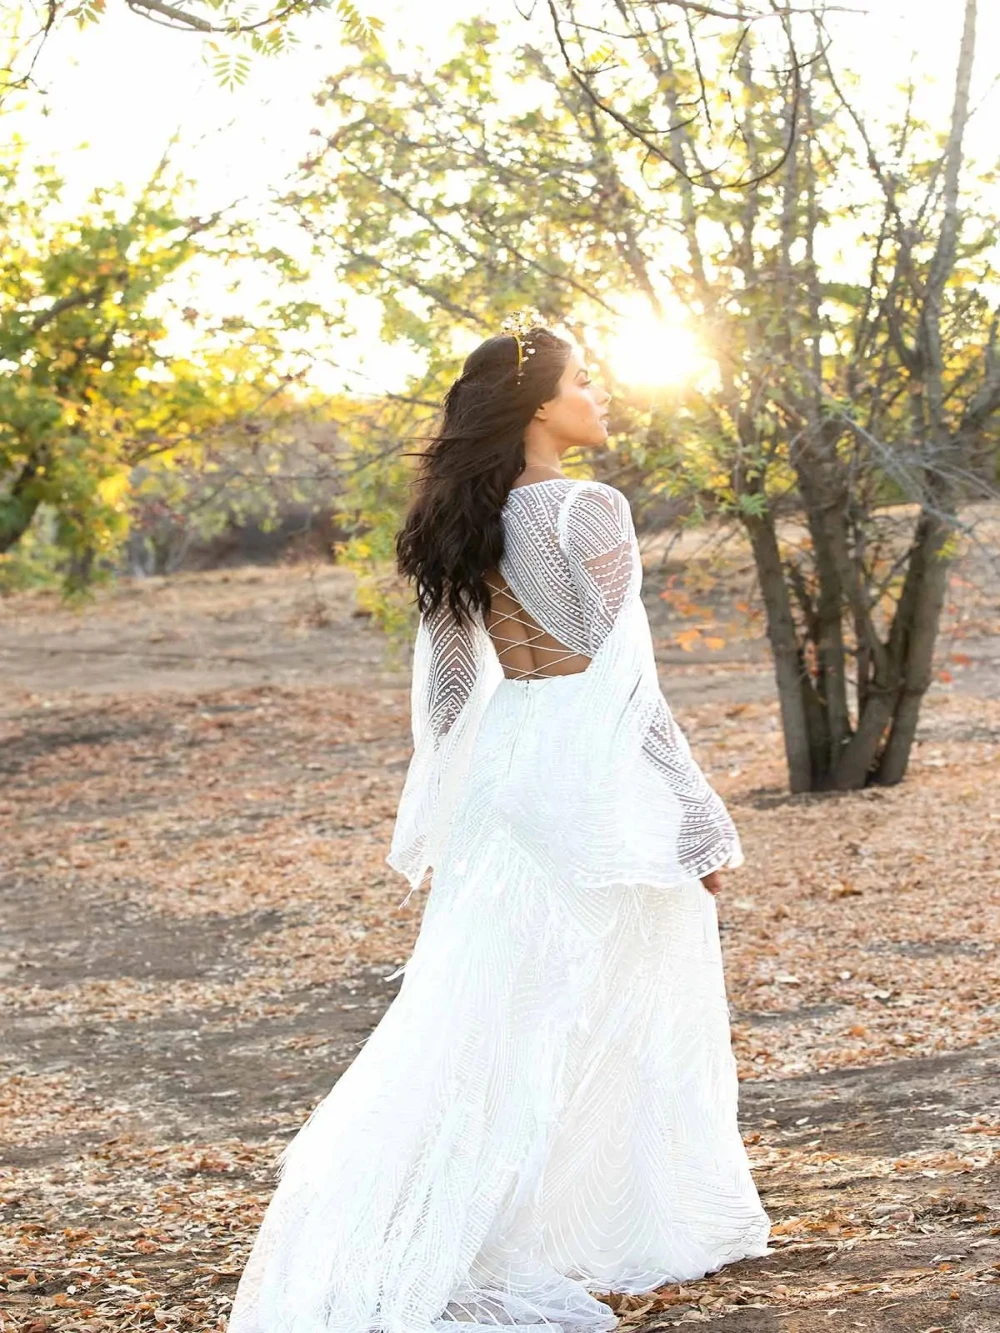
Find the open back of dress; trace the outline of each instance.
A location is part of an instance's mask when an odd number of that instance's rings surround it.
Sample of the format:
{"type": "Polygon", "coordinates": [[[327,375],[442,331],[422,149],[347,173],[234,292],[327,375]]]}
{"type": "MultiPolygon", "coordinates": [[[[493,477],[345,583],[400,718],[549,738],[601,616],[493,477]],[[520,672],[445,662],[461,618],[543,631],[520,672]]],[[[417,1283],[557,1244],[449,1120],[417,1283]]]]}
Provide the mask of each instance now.
{"type": "Polygon", "coordinates": [[[556,675],[569,675],[584,671],[591,661],[589,656],[578,652],[555,639],[520,603],[513,589],[499,570],[490,570],[485,577],[492,594],[492,606],[485,623],[506,679],[541,679],[556,675]]]}

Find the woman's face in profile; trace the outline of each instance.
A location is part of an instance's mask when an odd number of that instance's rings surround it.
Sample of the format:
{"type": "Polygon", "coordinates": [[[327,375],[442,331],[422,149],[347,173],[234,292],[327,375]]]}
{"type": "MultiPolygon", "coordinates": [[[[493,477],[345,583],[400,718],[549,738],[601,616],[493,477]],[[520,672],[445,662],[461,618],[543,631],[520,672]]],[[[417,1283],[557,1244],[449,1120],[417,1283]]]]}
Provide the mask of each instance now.
{"type": "Polygon", "coordinates": [[[541,405],[536,416],[543,424],[547,431],[573,445],[603,445],[608,439],[608,406],[611,396],[591,378],[579,351],[573,348],[558,383],[557,396],[541,405]]]}

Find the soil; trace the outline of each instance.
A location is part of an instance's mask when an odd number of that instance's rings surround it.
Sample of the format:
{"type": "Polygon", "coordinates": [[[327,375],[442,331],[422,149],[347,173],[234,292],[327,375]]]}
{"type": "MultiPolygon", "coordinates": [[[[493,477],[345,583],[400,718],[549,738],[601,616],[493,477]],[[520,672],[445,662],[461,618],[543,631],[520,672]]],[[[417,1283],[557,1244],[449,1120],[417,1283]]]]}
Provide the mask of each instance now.
{"type": "MultiPolygon", "coordinates": [[[[221,1328],[247,1246],[273,1185],[274,1154],[354,1057],[400,986],[388,977],[406,957],[420,920],[419,900],[391,918],[389,907],[406,890],[381,860],[408,753],[408,664],[352,606],[352,577],[344,570],[291,568],[200,574],[122,583],[79,613],[40,593],[0,605],[3,851],[0,855],[0,980],[5,984],[0,1115],[9,1129],[0,1161],[0,1329],[97,1333],[110,1328],[221,1328]]],[[[691,547],[664,553],[651,543],[645,590],[664,688],[764,848],[797,847],[794,875],[775,853],[719,901],[741,1085],[740,1120],[763,1201],[775,1225],[772,1254],[647,1299],[608,1297],[627,1325],[651,1329],[705,1322],[726,1333],[920,1333],[1000,1331],[1000,1008],[987,980],[996,964],[998,823],[984,792],[1000,767],[1000,639],[981,572],[959,571],[913,767],[885,828],[900,856],[873,834],[875,869],[864,879],[872,855],[850,850],[854,814],[871,821],[871,802],[851,793],[838,808],[784,795],[774,687],[744,551],[705,590],[684,586],[722,648],[680,647],[676,636],[692,623],[666,592],[697,566],[691,547]],[[929,857],[941,840],[928,821],[963,802],[980,840],[957,825],[946,873],[894,883],[893,916],[878,936],[890,899],[877,897],[887,861],[909,856],[924,826],[929,857]],[[831,808],[843,824],[843,861],[802,871],[831,808]],[[769,923],[755,945],[743,928],[749,909],[769,923]],[[842,992],[868,966],[872,990],[842,992]],[[942,980],[931,1000],[919,988],[938,968],[942,980]],[[904,818],[926,799],[914,836],[904,818]]]]}

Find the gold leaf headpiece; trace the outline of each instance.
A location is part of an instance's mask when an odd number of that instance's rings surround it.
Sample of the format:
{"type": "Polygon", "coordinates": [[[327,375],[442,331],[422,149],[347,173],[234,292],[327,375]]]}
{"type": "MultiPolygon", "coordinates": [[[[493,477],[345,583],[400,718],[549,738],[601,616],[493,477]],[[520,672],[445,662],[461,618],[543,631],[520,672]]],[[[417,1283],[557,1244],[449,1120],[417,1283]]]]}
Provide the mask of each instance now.
{"type": "Polygon", "coordinates": [[[527,334],[536,321],[533,312],[525,309],[519,309],[505,317],[500,326],[501,333],[514,338],[517,352],[517,366],[516,375],[518,382],[522,379],[525,355],[533,355],[536,348],[526,345],[527,334]]]}

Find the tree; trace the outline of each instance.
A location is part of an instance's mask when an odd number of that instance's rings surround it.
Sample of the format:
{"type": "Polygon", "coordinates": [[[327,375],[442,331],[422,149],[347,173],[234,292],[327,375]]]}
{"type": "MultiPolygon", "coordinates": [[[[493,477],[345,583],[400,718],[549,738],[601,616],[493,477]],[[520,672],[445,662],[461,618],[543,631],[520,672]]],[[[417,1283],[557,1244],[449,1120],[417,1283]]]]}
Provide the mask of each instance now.
{"type": "Polygon", "coordinates": [[[731,487],[753,544],[775,662],[792,790],[897,782],[904,776],[923,696],[930,684],[934,649],[956,528],[956,503],[990,419],[1000,408],[1000,374],[995,359],[996,321],[985,300],[991,276],[984,254],[993,219],[962,215],[959,198],[975,42],[976,2],[967,0],[951,123],[944,154],[918,155],[927,138],[907,115],[898,130],[894,163],[881,163],[866,128],[841,91],[821,28],[810,73],[783,90],[774,116],[775,84],[755,70],[753,44],[746,33],[732,55],[740,86],[746,175],[759,178],[761,161],[784,142],[782,172],[734,208],[698,206],[693,180],[704,156],[679,112],[685,85],[670,38],[643,28],[637,5],[630,17],[633,35],[674,116],[671,145],[679,172],[680,217],[687,252],[686,303],[713,327],[719,356],[721,424],[730,443],[731,487]],[[816,247],[831,220],[856,227],[867,254],[867,282],[846,290],[824,278],[816,247]],[[878,213],[831,205],[836,186],[823,178],[822,159],[845,166],[852,160],[851,130],[883,199],[878,213]],[[776,536],[774,490],[787,466],[808,522],[811,548],[784,559],[776,536]],[[920,507],[909,545],[900,558],[885,555],[885,520],[875,510],[890,480],[920,507]],[[705,210],[724,226],[726,242],[713,247],[700,218],[705,210]],[[857,708],[852,720],[848,691],[852,657],[857,708]],[[744,305],[736,321],[727,306],[737,292],[744,305]],[[790,133],[801,115],[803,134],[790,133]]]}
{"type": "MultiPolygon", "coordinates": [[[[121,191],[95,190],[88,213],[69,222],[60,215],[61,182],[50,168],[27,169],[16,146],[0,164],[4,190],[0,226],[5,242],[0,258],[0,561],[19,544],[42,507],[55,518],[55,537],[71,586],[80,586],[114,555],[127,530],[132,473],[141,464],[169,467],[177,453],[204,450],[217,438],[258,440],[263,430],[280,427],[282,401],[294,374],[282,370],[276,330],[258,325],[248,332],[239,320],[227,321],[224,343],[208,341],[194,358],[162,351],[167,329],[164,290],[170,278],[214,245],[220,263],[236,252],[217,226],[219,219],[186,218],[178,212],[182,182],[169,180],[165,161],[139,199],[129,205],[121,191]]],[[[283,327],[309,315],[308,306],[279,315],[283,327]]]]}
{"type": "MultiPolygon", "coordinates": [[[[657,315],[678,302],[704,332],[715,375],[645,421],[633,408],[618,422],[645,429],[638,468],[654,489],[675,485],[679,475],[719,512],[735,515],[749,533],[768,619],[792,790],[846,788],[903,778],[931,663],[960,500],[975,492],[1000,402],[1000,383],[986,244],[996,224],[976,197],[962,157],[977,10],[967,1],[951,127],[943,155],[930,130],[904,111],[885,161],[846,96],[815,16],[808,61],[790,79],[779,48],[748,29],[718,35],[713,76],[703,43],[693,57],[649,3],[615,5],[628,57],[591,50],[591,27],[565,27],[556,48],[539,43],[513,51],[496,28],[468,23],[459,52],[436,73],[401,73],[373,54],[331,80],[318,98],[331,122],[289,202],[324,258],[382,306],[385,335],[425,349],[428,375],[410,389],[416,400],[434,400],[457,362],[458,333],[491,333],[510,307],[531,304],[549,321],[564,321],[596,352],[623,293],[635,293],[657,315]],[[719,107],[736,128],[726,148],[727,184],[706,169],[719,107]],[[638,128],[649,122],[654,98],[665,107],[665,153],[654,157],[638,128]],[[781,517],[804,514],[809,538],[798,550],[778,537],[781,517]],[[598,68],[607,85],[600,106],[578,70],[598,68]],[[911,521],[887,502],[915,501],[917,520],[911,521]],[[708,109],[709,119],[684,114],[692,105],[708,109]]],[[[628,482],[628,460],[614,478],[628,482]]]]}
{"type": "Polygon", "coordinates": [[[600,119],[622,132],[643,151],[643,168],[661,169],[702,189],[751,188],[782,168],[791,151],[799,125],[798,114],[803,79],[813,58],[801,54],[797,35],[805,18],[822,16],[829,7],[824,3],[781,6],[741,0],[707,3],[703,0],[630,0],[626,3],[598,2],[585,8],[574,0],[544,0],[555,49],[568,76],[600,119]],[[773,75],[791,109],[782,139],[767,159],[759,156],[734,166],[729,154],[735,140],[743,134],[746,115],[726,82],[734,63],[712,87],[702,64],[719,51],[719,22],[723,32],[736,32],[733,50],[737,52],[760,31],[770,38],[773,75]],[[707,151],[694,163],[677,151],[677,132],[697,134],[707,151]],[[670,50],[669,69],[691,71],[683,92],[665,71],[658,52],[670,50]],[[634,92],[636,77],[645,84],[639,97],[634,92]]]}
{"type": "MultiPolygon", "coordinates": [[[[354,0],[278,0],[248,3],[238,0],[125,0],[126,6],[136,18],[203,39],[204,54],[220,84],[232,87],[245,81],[253,56],[278,56],[295,43],[295,25],[298,20],[319,13],[333,14],[339,19],[343,35],[360,46],[377,47],[381,20],[364,14],[354,0]]],[[[5,25],[0,32],[0,43],[6,47],[7,55],[0,69],[0,101],[5,93],[32,87],[38,58],[48,38],[61,25],[74,22],[80,29],[99,22],[107,14],[107,0],[23,0],[6,8],[5,25]]]]}

